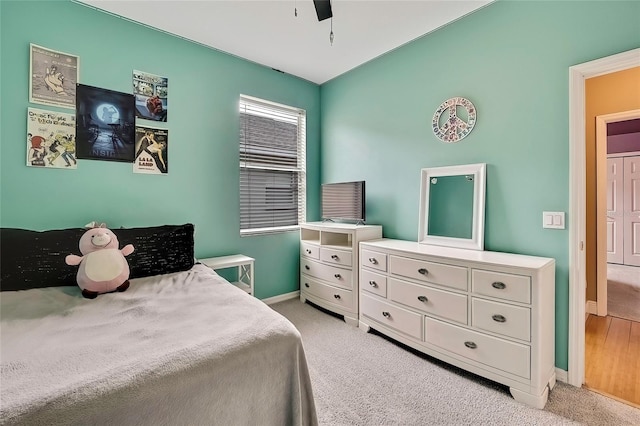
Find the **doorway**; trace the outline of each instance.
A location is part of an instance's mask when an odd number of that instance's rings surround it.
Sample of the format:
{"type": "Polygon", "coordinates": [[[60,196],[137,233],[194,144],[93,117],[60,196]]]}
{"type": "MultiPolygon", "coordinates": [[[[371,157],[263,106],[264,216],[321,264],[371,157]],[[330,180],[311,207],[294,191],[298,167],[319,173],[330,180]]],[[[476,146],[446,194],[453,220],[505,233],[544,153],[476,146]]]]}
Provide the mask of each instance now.
{"type": "Polygon", "coordinates": [[[570,206],[569,247],[569,337],[567,382],[572,385],[581,387],[584,382],[585,372],[586,267],[585,247],[586,223],[586,196],[585,97],[585,79],[640,66],[640,48],[570,67],[569,72],[569,114],[570,164],[570,206]]]}
{"type": "Polygon", "coordinates": [[[596,224],[597,234],[597,316],[607,316],[610,306],[614,309],[613,316],[640,322],[640,306],[636,306],[640,296],[640,291],[637,287],[640,283],[640,242],[635,240],[640,237],[640,216],[638,195],[634,189],[634,183],[640,180],[640,151],[640,147],[634,135],[640,131],[640,109],[596,116],[596,184],[597,202],[596,224]],[[630,138],[614,140],[608,136],[616,126],[624,131],[623,126],[627,128],[630,138]],[[613,291],[613,299],[609,297],[610,286],[613,291]]]}
{"type": "MultiPolygon", "coordinates": [[[[590,309],[586,322],[585,349],[585,372],[584,387],[625,403],[640,407],[640,373],[639,368],[640,352],[640,261],[636,261],[636,247],[633,243],[635,225],[640,223],[640,208],[633,198],[638,191],[634,190],[640,180],[640,157],[636,151],[640,149],[640,109],[595,116],[596,129],[595,142],[596,152],[595,163],[597,208],[596,213],[597,246],[596,255],[597,296],[596,309],[590,309]]],[[[590,103],[594,103],[594,80],[589,80],[586,91],[592,95],[590,103]]],[[[613,92],[611,85],[598,85],[600,92],[613,92]]],[[[616,75],[604,76],[609,81],[613,81],[616,75]]]]}
{"type": "MultiPolygon", "coordinates": [[[[598,303],[606,304],[607,310],[607,315],[640,323],[640,152],[631,152],[627,151],[616,155],[612,154],[607,157],[608,180],[607,209],[607,274],[606,293],[602,301],[598,292],[598,303]],[[610,210],[609,205],[615,210],[610,210]]],[[[630,141],[638,145],[640,151],[640,119],[636,119],[635,124],[639,126],[639,130],[630,141]]]]}

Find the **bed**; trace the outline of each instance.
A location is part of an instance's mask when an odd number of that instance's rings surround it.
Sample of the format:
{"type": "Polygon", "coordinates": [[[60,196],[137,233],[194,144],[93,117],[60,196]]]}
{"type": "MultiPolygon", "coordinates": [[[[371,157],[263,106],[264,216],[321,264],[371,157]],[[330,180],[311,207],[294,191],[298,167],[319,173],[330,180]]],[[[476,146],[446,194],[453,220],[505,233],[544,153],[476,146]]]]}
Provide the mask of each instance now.
{"type": "MultiPolygon", "coordinates": [[[[310,378],[300,334],[288,320],[258,300],[232,285],[203,264],[194,263],[186,270],[132,278],[128,291],[100,295],[95,300],[83,299],[78,286],[54,286],[5,291],[7,273],[3,272],[3,290],[0,295],[1,341],[0,424],[74,424],[233,425],[317,425],[310,378]]],[[[8,264],[5,260],[6,246],[3,242],[3,270],[8,264]]]]}

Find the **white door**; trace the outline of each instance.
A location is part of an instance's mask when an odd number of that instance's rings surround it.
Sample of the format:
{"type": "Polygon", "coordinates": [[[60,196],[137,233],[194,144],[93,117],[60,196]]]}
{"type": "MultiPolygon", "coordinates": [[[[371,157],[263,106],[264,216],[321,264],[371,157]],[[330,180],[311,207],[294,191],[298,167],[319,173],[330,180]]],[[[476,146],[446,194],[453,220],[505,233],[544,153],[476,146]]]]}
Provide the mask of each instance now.
{"type": "Polygon", "coordinates": [[[624,263],[623,225],[624,221],[624,217],[623,208],[624,204],[623,187],[623,157],[617,158],[607,158],[607,262],[620,264],[624,263]]]}
{"type": "Polygon", "coordinates": [[[640,266],[640,156],[624,157],[624,259],[624,264],[636,266],[640,266]]]}

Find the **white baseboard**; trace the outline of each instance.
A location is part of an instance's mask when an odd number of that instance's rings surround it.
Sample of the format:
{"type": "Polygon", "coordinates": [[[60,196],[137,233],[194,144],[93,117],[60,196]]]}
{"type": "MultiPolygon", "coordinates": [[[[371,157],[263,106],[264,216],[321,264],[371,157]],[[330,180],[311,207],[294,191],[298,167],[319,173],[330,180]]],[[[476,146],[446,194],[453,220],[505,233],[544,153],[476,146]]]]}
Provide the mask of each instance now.
{"type": "Polygon", "coordinates": [[[299,290],[292,292],[272,297],[264,299],[261,299],[264,303],[268,305],[296,298],[299,298],[300,294],[299,290]]]}
{"type": "Polygon", "coordinates": [[[556,367],[555,372],[556,370],[556,380],[559,381],[566,383],[568,382],[568,371],[564,370],[561,369],[556,367]]]}
{"type": "Polygon", "coordinates": [[[590,314],[597,315],[598,310],[597,309],[597,302],[595,301],[587,301],[586,304],[586,310],[585,308],[586,315],[590,314]]]}

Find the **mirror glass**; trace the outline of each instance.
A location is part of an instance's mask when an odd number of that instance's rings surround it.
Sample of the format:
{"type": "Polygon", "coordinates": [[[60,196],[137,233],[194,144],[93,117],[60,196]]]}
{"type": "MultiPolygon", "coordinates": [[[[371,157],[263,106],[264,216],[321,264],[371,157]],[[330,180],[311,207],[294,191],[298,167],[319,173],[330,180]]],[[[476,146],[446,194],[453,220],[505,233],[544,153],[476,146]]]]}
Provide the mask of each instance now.
{"type": "Polygon", "coordinates": [[[476,164],[421,169],[421,182],[420,223],[419,238],[420,243],[480,250],[484,250],[484,205],[486,164],[476,164]]]}

